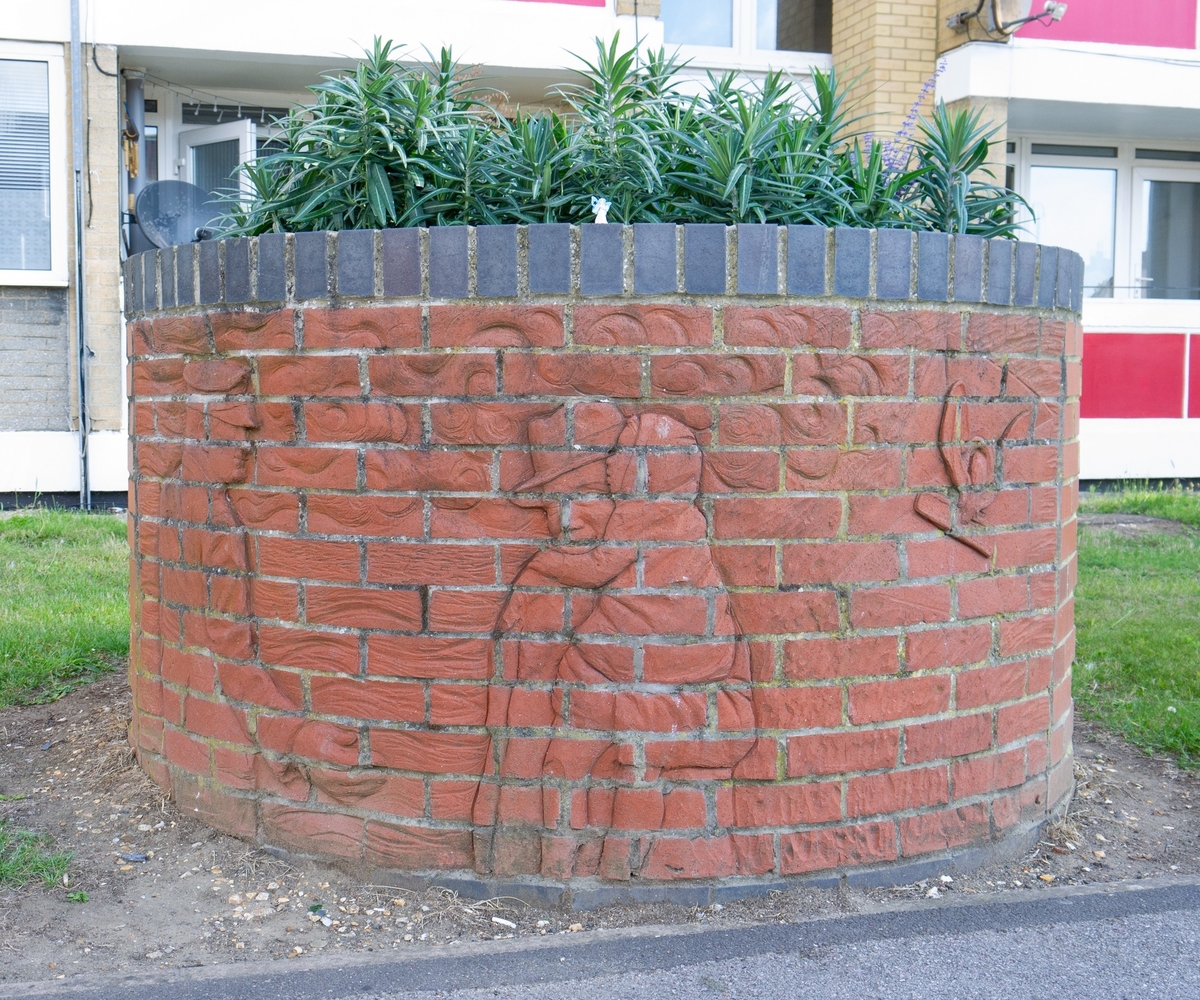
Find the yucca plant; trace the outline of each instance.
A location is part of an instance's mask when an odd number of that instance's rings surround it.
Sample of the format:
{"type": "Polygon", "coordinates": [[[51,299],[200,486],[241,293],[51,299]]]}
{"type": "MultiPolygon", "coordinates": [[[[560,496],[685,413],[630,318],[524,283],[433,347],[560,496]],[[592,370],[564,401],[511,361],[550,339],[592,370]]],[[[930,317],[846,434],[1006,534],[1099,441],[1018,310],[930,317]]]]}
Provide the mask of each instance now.
{"type": "Polygon", "coordinates": [[[517,113],[511,121],[497,114],[447,49],[423,65],[400,61],[392,43],[377,39],[354,71],[331,76],[312,88],[316,99],[279,122],[278,150],[242,167],[248,194],[229,192],[228,233],[430,225],[590,221],[593,196],[608,200],[613,222],[669,221],[766,222],[926,229],[1013,237],[1018,196],[994,184],[979,181],[995,130],[983,123],[980,111],[951,113],[940,103],[920,126],[886,142],[856,134],[846,89],[832,72],[813,71],[811,94],[777,72],[754,84],[727,73],[699,87],[681,85],[682,64],[662,50],[641,60],[636,49],[621,50],[618,37],[597,43],[595,58],[581,61],[580,82],[558,89],[565,112],[517,113]]]}

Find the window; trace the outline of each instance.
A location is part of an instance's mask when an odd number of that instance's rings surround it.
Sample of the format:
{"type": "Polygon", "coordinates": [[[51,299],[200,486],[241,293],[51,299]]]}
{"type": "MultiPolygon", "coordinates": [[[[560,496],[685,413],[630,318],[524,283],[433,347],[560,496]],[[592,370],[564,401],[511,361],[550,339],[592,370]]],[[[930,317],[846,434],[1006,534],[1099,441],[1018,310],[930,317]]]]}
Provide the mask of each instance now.
{"type": "Polygon", "coordinates": [[[66,156],[62,48],[0,42],[0,284],[55,285],[66,284],[66,212],[64,178],[66,156]]]}
{"type": "MultiPolygon", "coordinates": [[[[158,127],[154,125],[144,125],[145,161],[144,167],[146,184],[159,181],[158,170],[158,127]]],[[[152,103],[147,100],[147,104],[152,103]]]]}
{"type": "Polygon", "coordinates": [[[733,46],[733,0],[663,0],[661,14],[664,25],[664,38],[667,44],[729,47],[733,46]]]}
{"type": "Polygon", "coordinates": [[[757,48],[761,50],[831,52],[832,20],[832,3],[828,0],[757,0],[757,48]]]}
{"type": "MultiPolygon", "coordinates": [[[[790,62],[772,54],[783,52],[810,53],[830,53],[832,0],[662,0],[661,13],[665,44],[706,50],[702,63],[717,65],[744,63],[763,65],[790,62]]],[[[793,60],[806,68],[807,60],[793,60]]]]}
{"type": "Polygon", "coordinates": [[[1135,231],[1133,268],[1135,282],[1143,298],[1200,300],[1200,175],[1193,171],[1174,169],[1135,170],[1134,194],[1139,203],[1137,216],[1140,224],[1135,231]]]}
{"type": "Polygon", "coordinates": [[[1167,148],[1167,143],[1105,142],[1103,136],[1043,136],[1009,139],[1007,163],[1018,191],[1026,197],[1035,213],[1036,223],[1028,223],[1021,238],[1074,249],[1084,257],[1085,299],[1173,299],[1172,316],[1186,316],[1189,327],[1200,322],[1200,191],[1200,143],[1193,141],[1190,148],[1167,148]]]}
{"type": "Polygon", "coordinates": [[[1080,253],[1084,261],[1084,295],[1094,297],[1113,297],[1117,174],[1116,170],[1058,166],[1033,166],[1030,172],[1029,201],[1035,214],[1034,239],[1043,244],[1066,247],[1080,253]]]}

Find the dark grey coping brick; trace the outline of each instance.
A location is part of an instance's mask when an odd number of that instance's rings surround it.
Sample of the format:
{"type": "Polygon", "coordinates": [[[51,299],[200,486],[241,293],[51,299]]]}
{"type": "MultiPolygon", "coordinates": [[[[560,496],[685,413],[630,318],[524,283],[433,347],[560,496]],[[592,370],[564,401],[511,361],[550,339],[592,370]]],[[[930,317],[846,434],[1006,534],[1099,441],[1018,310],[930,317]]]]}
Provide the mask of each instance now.
{"type": "Polygon", "coordinates": [[[795,295],[824,295],[826,291],[826,252],[828,231],[824,226],[788,226],[788,250],[787,275],[788,293],[795,295]]]}
{"type": "Polygon", "coordinates": [[[1037,303],[1039,307],[1049,308],[1054,306],[1055,298],[1055,283],[1057,275],[1057,263],[1058,249],[1054,247],[1048,247],[1042,246],[1041,253],[1037,298],[1037,303]]]}
{"type": "MultiPolygon", "coordinates": [[[[877,232],[873,290],[870,229],[836,228],[832,282],[827,272],[828,229],[812,226],[788,226],[787,293],[817,296],[829,292],[854,298],[907,299],[911,288],[915,237],[918,298],[929,301],[953,301],[1080,310],[1083,296],[1083,260],[1073,251],[1007,239],[885,229],[877,232]],[[949,289],[950,257],[954,260],[953,290],[949,289]]],[[[132,255],[121,270],[129,314],[194,305],[249,302],[251,258],[257,256],[257,298],[264,302],[282,302],[287,295],[286,235],[270,234],[258,238],[256,255],[247,238],[200,242],[132,255]]],[[[681,229],[685,248],[685,289],[692,294],[734,294],[725,284],[729,227],[719,224],[635,224],[634,229],[633,291],[638,294],[667,294],[677,291],[677,245],[681,229]]],[[[583,295],[624,295],[624,225],[580,226],[580,290],[583,295]]],[[[514,297],[518,294],[519,226],[477,226],[475,292],[484,297],[514,297]]],[[[528,226],[530,292],[561,294],[571,291],[571,226],[565,223],[528,226]]],[[[737,294],[778,295],[778,226],[745,224],[738,226],[737,294]]],[[[468,290],[467,226],[430,228],[430,295],[446,298],[464,298],[468,290]]],[[[420,229],[410,228],[382,231],[383,295],[416,297],[422,293],[420,229]]],[[[337,234],[336,264],[339,294],[365,297],[374,294],[374,231],[347,231],[337,234]]],[[[300,233],[293,236],[297,299],[323,298],[330,295],[328,233],[300,233]]]]}
{"type": "Polygon", "coordinates": [[[323,232],[304,232],[294,235],[295,297],[301,300],[326,297],[329,293],[329,283],[327,253],[327,234],[323,232]]]}
{"type": "Polygon", "coordinates": [[[634,290],[636,294],[663,294],[677,291],[677,226],[673,223],[635,223],[633,227],[634,233],[634,290]]]}
{"type": "Polygon", "coordinates": [[[250,241],[246,237],[226,240],[225,259],[225,300],[230,303],[242,303],[250,301],[251,296],[250,275],[250,241]]]}
{"type": "Polygon", "coordinates": [[[221,302],[221,280],[219,262],[219,241],[205,240],[196,245],[199,253],[199,303],[205,305],[221,302]]]}
{"type": "Polygon", "coordinates": [[[144,307],[148,310],[156,310],[158,306],[158,250],[152,250],[144,254],[144,280],[143,291],[144,307]]]}
{"type": "Polygon", "coordinates": [[[528,258],[529,288],[531,293],[566,293],[570,291],[571,276],[570,267],[570,252],[571,227],[569,223],[532,224],[528,228],[528,258]]]}
{"type": "Polygon", "coordinates": [[[1006,305],[1010,303],[1014,247],[1015,241],[1001,238],[988,240],[988,282],[987,299],[988,303],[1006,305]]]}
{"type": "Polygon", "coordinates": [[[174,274],[175,260],[175,248],[171,247],[159,251],[160,269],[161,299],[163,309],[169,309],[175,307],[175,278],[174,274]]]}
{"type": "Polygon", "coordinates": [[[420,230],[415,228],[387,229],[382,232],[383,295],[391,297],[421,295],[420,230]]]}
{"type": "Polygon", "coordinates": [[[917,294],[919,299],[935,301],[946,301],[948,297],[949,269],[949,236],[943,233],[920,232],[917,234],[918,258],[917,294]]]}
{"type": "Polygon", "coordinates": [[[177,291],[176,295],[177,305],[181,307],[195,305],[195,280],[194,269],[196,244],[188,243],[176,247],[176,269],[177,291]]]}
{"type": "Polygon", "coordinates": [[[130,270],[130,279],[129,312],[143,312],[144,306],[142,290],[143,286],[143,272],[146,253],[139,253],[129,258],[130,270]]]}
{"type": "Polygon", "coordinates": [[[476,294],[485,297],[515,297],[518,289],[518,228],[514,225],[479,226],[476,230],[476,294]]]}
{"type": "Polygon", "coordinates": [[[688,294],[724,294],[726,290],[726,226],[722,224],[686,224],[684,228],[685,236],[685,264],[684,269],[685,289],[688,294]]]}
{"type": "Polygon", "coordinates": [[[286,299],[286,274],[285,257],[286,235],[282,233],[273,233],[258,237],[257,288],[257,300],[268,302],[278,302],[286,299]]]}
{"type": "Polygon", "coordinates": [[[131,255],[122,263],[122,272],[123,290],[125,306],[127,312],[134,312],[133,284],[133,275],[134,259],[131,255]]]}
{"type": "Polygon", "coordinates": [[[437,298],[464,298],[468,293],[468,227],[461,226],[437,226],[429,228],[429,288],[431,296],[437,298]]]}
{"type": "Polygon", "coordinates": [[[1074,253],[1060,249],[1058,256],[1058,267],[1056,305],[1063,308],[1072,307],[1072,292],[1074,283],[1073,262],[1074,253]]]}
{"type": "Polygon", "coordinates": [[[1016,273],[1014,285],[1014,304],[1028,306],[1034,304],[1037,251],[1037,245],[1027,241],[1017,241],[1016,250],[1016,273]]]}
{"type": "Polygon", "coordinates": [[[357,230],[339,232],[337,246],[337,291],[340,296],[351,296],[366,297],[374,294],[374,230],[357,230]]]}
{"type": "Polygon", "coordinates": [[[881,299],[908,299],[911,279],[913,234],[910,230],[880,229],[878,233],[876,296],[881,299]]]}
{"type": "Polygon", "coordinates": [[[623,238],[624,226],[608,224],[584,224],[580,226],[581,232],[581,259],[580,290],[582,295],[619,295],[624,291],[623,268],[623,238]]]}
{"type": "Polygon", "coordinates": [[[739,224],[737,228],[737,278],[739,294],[761,294],[774,295],[779,293],[778,259],[778,225],[739,224]]]}
{"type": "Polygon", "coordinates": [[[866,297],[869,293],[870,269],[870,251],[871,231],[863,229],[836,228],[835,236],[834,294],[847,296],[866,297]]]}
{"type": "Polygon", "coordinates": [[[954,296],[955,301],[964,302],[980,302],[982,299],[983,237],[968,235],[956,235],[954,239],[955,243],[955,259],[954,296]]]}

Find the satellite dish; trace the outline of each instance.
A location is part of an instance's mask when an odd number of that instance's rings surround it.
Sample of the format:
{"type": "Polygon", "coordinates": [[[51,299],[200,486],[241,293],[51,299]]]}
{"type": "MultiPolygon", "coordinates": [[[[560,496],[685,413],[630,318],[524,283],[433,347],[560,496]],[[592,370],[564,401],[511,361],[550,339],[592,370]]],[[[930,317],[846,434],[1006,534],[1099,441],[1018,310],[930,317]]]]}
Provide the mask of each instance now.
{"type": "Polygon", "coordinates": [[[154,246],[163,248],[212,238],[215,221],[221,217],[220,205],[214,202],[211,195],[195,185],[177,181],[160,181],[147,185],[136,198],[135,212],[139,227],[154,246]]]}
{"type": "Polygon", "coordinates": [[[992,0],[987,6],[988,22],[987,27],[992,31],[1009,34],[1016,30],[1017,22],[1021,22],[1028,16],[1032,5],[1030,0],[992,0]]]}

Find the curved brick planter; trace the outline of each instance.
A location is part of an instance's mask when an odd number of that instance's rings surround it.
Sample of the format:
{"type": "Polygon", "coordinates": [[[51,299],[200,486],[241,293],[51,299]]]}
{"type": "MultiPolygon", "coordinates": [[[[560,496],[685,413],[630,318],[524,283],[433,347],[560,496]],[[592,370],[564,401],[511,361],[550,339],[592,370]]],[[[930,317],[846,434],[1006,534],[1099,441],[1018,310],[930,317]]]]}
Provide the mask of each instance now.
{"type": "Polygon", "coordinates": [[[126,268],[131,363],[134,741],[144,768],[214,827],[272,846],[417,873],[593,902],[621,896],[709,899],[824,872],[887,881],[967,852],[1019,843],[1069,794],[1081,262],[1070,252],[970,237],[796,227],[550,226],[279,235],[139,255],[126,268]]]}

